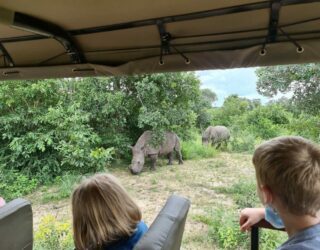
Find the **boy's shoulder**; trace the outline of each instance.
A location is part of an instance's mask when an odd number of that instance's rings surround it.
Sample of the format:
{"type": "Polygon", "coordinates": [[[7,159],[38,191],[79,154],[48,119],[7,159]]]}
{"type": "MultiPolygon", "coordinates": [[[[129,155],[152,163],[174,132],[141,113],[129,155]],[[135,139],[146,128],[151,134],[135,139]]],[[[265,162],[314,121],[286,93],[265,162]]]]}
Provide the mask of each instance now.
{"type": "Polygon", "coordinates": [[[320,249],[320,224],[317,224],[304,230],[296,234],[292,237],[288,239],[285,243],[280,246],[277,250],[316,250],[320,249]]]}

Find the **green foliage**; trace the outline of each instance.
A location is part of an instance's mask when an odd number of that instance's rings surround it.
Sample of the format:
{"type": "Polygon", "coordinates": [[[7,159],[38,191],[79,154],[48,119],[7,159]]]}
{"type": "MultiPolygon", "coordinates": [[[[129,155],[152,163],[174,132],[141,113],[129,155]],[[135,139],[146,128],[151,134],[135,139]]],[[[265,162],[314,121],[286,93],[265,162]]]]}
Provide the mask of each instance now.
{"type": "Polygon", "coordinates": [[[320,64],[316,64],[310,63],[312,64],[280,66],[259,68],[255,71],[258,77],[257,89],[260,94],[271,97],[276,95],[279,93],[292,93],[291,100],[297,108],[311,114],[319,114],[320,104],[319,100],[320,96],[319,80],[320,78],[320,64]]]}
{"type": "Polygon", "coordinates": [[[146,75],[144,78],[135,80],[135,86],[137,93],[137,97],[141,105],[139,109],[138,118],[138,127],[144,130],[149,129],[155,131],[172,131],[177,133],[181,139],[188,137],[188,130],[193,128],[196,119],[196,115],[192,109],[194,103],[198,100],[200,95],[199,88],[200,82],[193,73],[175,73],[173,74],[164,74],[146,75]]]}
{"type": "Polygon", "coordinates": [[[301,114],[294,118],[290,124],[289,126],[290,130],[294,131],[296,135],[299,135],[312,140],[316,142],[320,143],[320,135],[319,131],[320,125],[320,116],[313,116],[309,114],[303,113],[301,113],[301,114]]]}
{"type": "MultiPolygon", "coordinates": [[[[210,211],[209,216],[202,216],[195,219],[202,222],[209,226],[209,230],[208,234],[210,239],[214,242],[222,249],[250,249],[250,241],[249,234],[243,233],[240,230],[238,219],[239,216],[235,210],[227,210],[221,207],[210,211]]],[[[259,249],[267,250],[274,249],[281,245],[281,244],[287,240],[287,236],[285,232],[274,231],[265,229],[260,231],[259,249]]]]}
{"type": "Polygon", "coordinates": [[[260,106],[260,103],[255,101],[251,101],[245,98],[241,98],[236,95],[230,95],[230,96],[226,98],[224,102],[222,107],[214,109],[212,113],[213,117],[212,124],[215,125],[223,125],[228,127],[233,125],[234,123],[234,119],[246,112],[253,109],[256,106],[260,106]]]}
{"type": "Polygon", "coordinates": [[[37,250],[74,250],[73,236],[71,228],[71,224],[68,222],[61,222],[57,221],[53,215],[46,215],[41,219],[38,230],[35,232],[35,236],[34,249],[37,250]]]}
{"type": "Polygon", "coordinates": [[[182,147],[181,152],[182,150],[182,156],[184,160],[197,159],[206,158],[210,158],[216,156],[217,153],[214,147],[202,145],[201,140],[202,139],[198,136],[199,137],[195,140],[187,141],[183,141],[182,143],[182,147]]]}
{"type": "Polygon", "coordinates": [[[252,153],[254,150],[256,145],[260,144],[262,140],[251,133],[250,131],[246,130],[233,130],[232,132],[232,136],[228,145],[228,149],[233,152],[248,152],[252,153]]]}
{"type": "Polygon", "coordinates": [[[292,115],[283,109],[280,105],[272,104],[271,105],[263,106],[254,109],[254,110],[250,111],[243,115],[241,117],[238,121],[238,125],[240,129],[250,131],[251,134],[255,136],[263,139],[267,139],[275,137],[283,134],[287,134],[289,132],[285,128],[289,123],[292,115]]]}
{"type": "Polygon", "coordinates": [[[260,245],[260,249],[264,250],[275,249],[278,247],[288,239],[287,233],[274,230],[262,229],[264,230],[260,230],[260,235],[259,239],[260,245]]]}
{"type": "Polygon", "coordinates": [[[194,126],[197,116],[193,109],[194,105],[200,97],[199,81],[193,73],[176,73],[170,74],[143,75],[127,77],[93,78],[74,79],[70,80],[10,81],[3,82],[0,87],[0,142],[0,163],[4,169],[22,171],[29,176],[36,176],[42,182],[51,182],[55,177],[67,172],[83,173],[101,171],[110,164],[113,157],[129,158],[131,153],[127,146],[134,144],[143,131],[150,129],[154,131],[156,143],[162,140],[163,131],[175,131],[182,138],[188,138],[189,132],[194,126]]]}
{"type": "MultiPolygon", "coordinates": [[[[209,225],[209,235],[213,241],[217,242],[221,249],[248,249],[250,241],[249,235],[240,231],[238,219],[239,215],[233,210],[227,210],[224,208],[218,208],[211,211],[209,215],[210,217],[201,218],[201,221],[209,225]]],[[[246,207],[254,207],[261,206],[256,193],[256,182],[248,182],[243,180],[234,184],[228,188],[215,188],[215,190],[221,193],[230,195],[240,210],[246,207]]],[[[259,248],[266,250],[274,249],[283,243],[287,238],[286,233],[277,231],[267,230],[259,230],[261,231],[259,248]]]]}
{"type": "Polygon", "coordinates": [[[250,240],[248,234],[241,233],[239,228],[238,215],[233,211],[222,208],[218,208],[211,211],[209,216],[210,220],[207,222],[209,226],[209,237],[221,247],[221,249],[248,249],[250,240]]]}
{"type": "Polygon", "coordinates": [[[63,172],[73,170],[83,173],[90,171],[101,170],[110,162],[112,154],[112,149],[105,149],[100,146],[101,140],[97,133],[95,133],[89,124],[89,113],[82,110],[80,104],[70,98],[70,94],[66,89],[61,86],[61,82],[49,80],[41,81],[5,82],[0,87],[0,101],[2,104],[0,107],[0,133],[2,134],[0,148],[0,160],[3,168],[8,170],[13,169],[24,172],[30,176],[35,176],[43,182],[51,181],[54,176],[61,175],[63,172]],[[100,154],[93,154],[97,150],[101,150],[100,154]]]}
{"type": "Polygon", "coordinates": [[[18,198],[31,192],[38,186],[38,181],[34,178],[30,178],[27,176],[23,174],[13,170],[4,170],[0,168],[0,188],[1,192],[0,193],[3,198],[7,201],[14,200],[12,199],[18,198]]]}
{"type": "Polygon", "coordinates": [[[216,101],[217,99],[217,95],[209,89],[201,89],[201,96],[198,101],[195,102],[194,105],[193,109],[197,116],[196,123],[196,127],[200,129],[202,131],[206,129],[211,123],[213,116],[212,118],[212,113],[211,111],[212,107],[212,103],[216,101]]]}

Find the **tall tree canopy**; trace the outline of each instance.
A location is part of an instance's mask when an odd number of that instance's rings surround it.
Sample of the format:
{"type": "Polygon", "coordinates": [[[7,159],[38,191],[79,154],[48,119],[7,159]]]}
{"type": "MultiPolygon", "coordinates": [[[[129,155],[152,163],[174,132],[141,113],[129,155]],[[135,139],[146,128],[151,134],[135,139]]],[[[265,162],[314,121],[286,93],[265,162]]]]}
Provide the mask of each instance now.
{"type": "Polygon", "coordinates": [[[292,93],[291,101],[299,110],[314,114],[319,114],[320,106],[320,64],[305,64],[303,65],[292,65],[284,66],[266,67],[257,69],[256,73],[258,77],[257,89],[259,93],[265,96],[273,97],[279,93],[292,93]]]}

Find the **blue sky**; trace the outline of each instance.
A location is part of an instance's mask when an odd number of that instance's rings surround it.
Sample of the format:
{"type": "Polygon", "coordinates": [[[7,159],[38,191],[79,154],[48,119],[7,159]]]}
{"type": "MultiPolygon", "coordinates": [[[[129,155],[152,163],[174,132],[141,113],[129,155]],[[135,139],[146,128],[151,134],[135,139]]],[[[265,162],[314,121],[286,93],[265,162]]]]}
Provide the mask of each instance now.
{"type": "Polygon", "coordinates": [[[196,73],[201,81],[201,88],[209,88],[218,95],[218,101],[214,103],[214,106],[222,106],[223,102],[226,97],[232,94],[236,94],[242,97],[250,99],[261,99],[262,103],[265,103],[271,99],[262,96],[258,94],[256,90],[256,86],[257,78],[255,74],[255,68],[240,68],[238,69],[215,70],[199,71],[196,73]]]}

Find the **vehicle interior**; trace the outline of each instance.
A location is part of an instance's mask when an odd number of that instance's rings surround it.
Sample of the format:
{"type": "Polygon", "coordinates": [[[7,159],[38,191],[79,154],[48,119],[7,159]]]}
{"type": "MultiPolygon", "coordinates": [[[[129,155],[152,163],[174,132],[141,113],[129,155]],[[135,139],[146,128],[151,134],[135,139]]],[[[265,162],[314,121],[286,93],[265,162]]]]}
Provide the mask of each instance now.
{"type": "MultiPolygon", "coordinates": [[[[3,0],[0,4],[0,81],[76,77],[111,76],[122,76],[163,72],[193,71],[211,69],[220,69],[320,62],[320,0],[232,0],[228,1],[220,0],[188,0],[177,2],[166,0],[151,3],[147,0],[131,1],[79,1],[48,1],[30,0],[26,3],[16,0],[3,0]]],[[[0,209],[0,235],[1,249],[32,249],[32,213],[31,204],[21,198],[8,203],[5,207],[0,209]]],[[[141,244],[137,245],[136,249],[180,249],[181,240],[185,221],[190,204],[188,200],[180,197],[170,197],[162,212],[172,218],[179,217],[179,214],[172,215],[172,206],[182,208],[181,216],[176,223],[168,224],[169,219],[160,213],[151,232],[141,244]],[[172,228],[176,228],[178,240],[166,238],[172,228]],[[153,243],[162,237],[162,243],[153,243]],[[162,236],[156,234],[161,231],[162,236]]],[[[271,228],[264,222],[260,222],[251,233],[251,249],[259,249],[259,227],[271,228]]]]}

